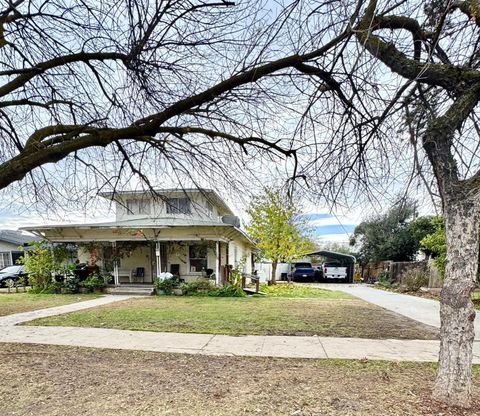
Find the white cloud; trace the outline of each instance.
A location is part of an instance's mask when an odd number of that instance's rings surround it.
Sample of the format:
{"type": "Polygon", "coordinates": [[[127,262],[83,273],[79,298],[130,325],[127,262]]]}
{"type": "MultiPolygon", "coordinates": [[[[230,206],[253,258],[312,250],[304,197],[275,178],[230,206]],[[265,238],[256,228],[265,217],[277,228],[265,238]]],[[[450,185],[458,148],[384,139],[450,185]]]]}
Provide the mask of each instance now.
{"type": "Polygon", "coordinates": [[[330,243],[338,243],[348,245],[349,241],[349,237],[347,234],[343,233],[341,234],[327,234],[316,237],[317,242],[321,245],[324,245],[330,243]]]}

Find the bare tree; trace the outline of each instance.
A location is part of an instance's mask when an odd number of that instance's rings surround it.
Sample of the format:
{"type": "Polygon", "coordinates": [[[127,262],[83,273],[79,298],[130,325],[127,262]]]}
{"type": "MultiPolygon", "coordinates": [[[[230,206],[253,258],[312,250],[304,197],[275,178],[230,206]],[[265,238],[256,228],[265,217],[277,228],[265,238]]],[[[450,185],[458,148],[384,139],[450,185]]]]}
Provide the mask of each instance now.
{"type": "Polygon", "coordinates": [[[255,83],[266,76],[324,54],[346,36],[345,30],[303,56],[296,54],[280,59],[269,59],[267,50],[279,22],[270,16],[263,16],[254,2],[244,2],[236,6],[230,1],[115,0],[78,2],[18,0],[9,2],[0,13],[0,105],[2,153],[0,157],[0,189],[18,181],[38,187],[40,183],[52,185],[58,177],[75,181],[81,166],[98,177],[95,186],[117,187],[127,173],[135,175],[148,186],[151,180],[146,169],[190,174],[195,168],[227,173],[237,164],[242,167],[253,157],[272,151],[285,156],[295,156],[295,150],[290,143],[265,138],[255,105],[261,98],[261,89],[255,90],[255,83]],[[261,28],[269,21],[268,29],[261,28]],[[59,163],[56,169],[49,164],[59,163]]]}
{"type": "Polygon", "coordinates": [[[398,14],[379,9],[376,1],[371,0],[356,30],[356,37],[363,46],[393,72],[414,84],[414,91],[410,92],[416,103],[422,99],[427,106],[426,123],[421,134],[422,145],[433,169],[443,205],[443,212],[446,220],[447,252],[447,268],[441,296],[441,345],[438,374],[433,394],[436,399],[460,406],[468,406],[471,399],[471,369],[475,311],[471,299],[471,294],[475,287],[478,264],[480,189],[478,178],[480,174],[476,169],[478,154],[473,154],[471,145],[478,141],[478,133],[468,133],[469,122],[475,120],[475,110],[480,99],[480,73],[478,69],[478,50],[480,18],[480,4],[476,1],[454,2],[432,2],[428,4],[423,18],[402,14],[401,8],[398,14]],[[390,42],[380,35],[385,31],[409,31],[412,39],[410,51],[403,49],[397,38],[390,42]],[[437,105],[432,99],[432,93],[442,97],[442,105],[437,105]]]}
{"type": "Polygon", "coordinates": [[[289,157],[286,171],[294,184],[332,201],[382,193],[385,187],[412,183],[414,177],[427,186],[432,173],[446,218],[448,257],[441,309],[441,351],[434,397],[450,404],[470,405],[474,309],[470,298],[477,274],[479,201],[478,117],[475,111],[480,98],[479,45],[480,6],[478,0],[446,1],[351,2],[294,0],[279,4],[214,0],[112,0],[56,1],[10,0],[0,13],[0,189],[18,182],[37,187],[60,178],[59,184],[91,177],[78,175],[79,165],[95,176],[94,187],[115,189],[128,173],[149,186],[154,175],[186,173],[195,179],[195,169],[236,180],[247,173],[252,158],[289,157]]]}
{"type": "MultiPolygon", "coordinates": [[[[409,186],[415,176],[419,183],[428,186],[433,197],[439,196],[446,221],[447,251],[447,268],[441,296],[441,343],[438,374],[433,391],[434,398],[452,405],[470,407],[472,386],[471,371],[475,311],[470,297],[477,281],[479,246],[480,170],[478,107],[480,96],[480,1],[409,1],[387,2],[370,0],[357,3],[361,11],[353,22],[349,34],[334,51],[324,57],[297,66],[307,77],[296,77],[292,82],[310,98],[297,130],[315,156],[304,164],[298,174],[310,188],[334,201],[367,192],[374,198],[387,179],[400,177],[400,183],[409,186]],[[326,73],[337,83],[308,85],[326,73]],[[324,91],[337,92],[329,96],[324,91]]],[[[319,8],[309,12],[308,17],[322,12],[319,8]]],[[[398,190],[401,184],[387,183],[398,190]]]]}

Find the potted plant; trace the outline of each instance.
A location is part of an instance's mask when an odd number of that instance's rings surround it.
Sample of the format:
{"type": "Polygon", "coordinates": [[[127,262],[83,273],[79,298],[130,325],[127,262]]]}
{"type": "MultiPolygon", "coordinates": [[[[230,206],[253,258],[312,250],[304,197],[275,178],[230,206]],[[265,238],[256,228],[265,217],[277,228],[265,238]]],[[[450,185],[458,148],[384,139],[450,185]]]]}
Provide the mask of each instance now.
{"type": "Polygon", "coordinates": [[[180,282],[178,276],[172,276],[171,278],[167,278],[162,280],[158,278],[155,282],[156,290],[157,294],[162,295],[162,294],[169,295],[173,294],[175,289],[179,286],[180,282]]]}

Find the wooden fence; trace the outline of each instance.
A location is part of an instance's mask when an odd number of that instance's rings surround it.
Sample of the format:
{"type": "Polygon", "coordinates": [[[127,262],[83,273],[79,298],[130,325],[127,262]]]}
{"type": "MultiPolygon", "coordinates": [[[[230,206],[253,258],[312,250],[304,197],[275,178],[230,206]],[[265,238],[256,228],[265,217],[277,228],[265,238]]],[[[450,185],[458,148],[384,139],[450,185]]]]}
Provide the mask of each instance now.
{"type": "Polygon", "coordinates": [[[437,269],[431,260],[428,261],[419,261],[401,262],[385,261],[381,262],[377,265],[370,264],[363,266],[360,272],[364,281],[367,282],[378,280],[379,274],[384,270],[389,272],[392,282],[397,282],[403,285],[402,276],[406,271],[414,269],[419,269],[429,274],[429,288],[439,288],[442,284],[442,280],[437,269]]]}

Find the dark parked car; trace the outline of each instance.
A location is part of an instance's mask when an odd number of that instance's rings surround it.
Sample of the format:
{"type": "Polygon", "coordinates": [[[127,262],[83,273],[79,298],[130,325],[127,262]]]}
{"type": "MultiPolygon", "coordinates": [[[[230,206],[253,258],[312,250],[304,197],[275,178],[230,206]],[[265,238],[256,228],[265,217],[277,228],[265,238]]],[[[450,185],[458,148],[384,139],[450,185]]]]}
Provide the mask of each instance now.
{"type": "Polygon", "coordinates": [[[301,263],[295,263],[291,273],[290,272],[290,277],[292,281],[314,281],[316,276],[315,271],[311,264],[312,263],[303,262],[301,263]]]}
{"type": "Polygon", "coordinates": [[[0,270],[0,286],[6,286],[6,282],[10,279],[14,281],[18,281],[20,278],[27,277],[27,275],[24,269],[24,266],[16,265],[12,265],[14,266],[8,266],[0,270]]]}

